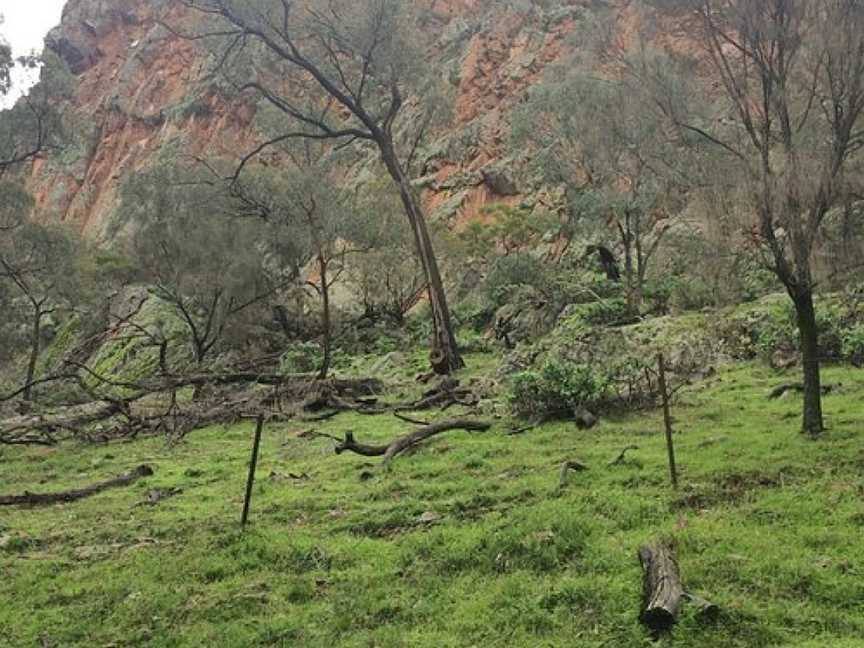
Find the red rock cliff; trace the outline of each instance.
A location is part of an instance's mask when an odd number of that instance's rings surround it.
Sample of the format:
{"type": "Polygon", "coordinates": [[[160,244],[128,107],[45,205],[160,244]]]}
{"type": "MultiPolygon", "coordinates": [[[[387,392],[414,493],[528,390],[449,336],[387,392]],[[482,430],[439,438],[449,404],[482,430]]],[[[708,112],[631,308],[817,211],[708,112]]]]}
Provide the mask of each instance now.
{"type": "MultiPolygon", "coordinates": [[[[37,199],[40,218],[65,220],[96,240],[108,240],[114,231],[119,188],[125,178],[148,165],[164,148],[181,137],[186,151],[216,156],[225,149],[235,153],[253,145],[252,110],[243,106],[230,106],[214,97],[191,92],[205,70],[205,58],[194,43],[173,35],[156,22],[156,14],[165,4],[160,0],[69,0],[60,26],[50,33],[45,44],[65,60],[78,82],[70,110],[75,122],[74,144],[61,155],[38,161],[32,167],[30,185],[37,199]]],[[[531,4],[498,0],[420,0],[434,14],[439,30],[433,64],[445,70],[455,90],[454,125],[439,136],[438,154],[428,161],[422,194],[432,217],[457,221],[475,215],[483,205],[494,201],[517,202],[524,194],[508,152],[511,109],[550,64],[567,52],[569,35],[594,0],[560,0],[541,10],[531,4]]],[[[639,29],[637,14],[628,0],[608,1],[623,37],[639,29]]]]}

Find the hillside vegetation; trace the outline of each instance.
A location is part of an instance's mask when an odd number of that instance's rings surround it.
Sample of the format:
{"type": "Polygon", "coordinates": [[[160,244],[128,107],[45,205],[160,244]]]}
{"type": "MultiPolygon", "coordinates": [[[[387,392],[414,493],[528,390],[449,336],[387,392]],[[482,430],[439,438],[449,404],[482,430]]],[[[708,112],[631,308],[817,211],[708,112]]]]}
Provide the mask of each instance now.
{"type": "Polygon", "coordinates": [[[15,59],[0,30],[0,99],[16,91],[18,65],[40,70],[40,80],[0,120],[0,647],[277,646],[369,648],[662,646],[864,648],[864,414],[864,0],[70,0],[43,53],[15,59]]]}
{"type": "MultiPolygon", "coordinates": [[[[860,369],[827,368],[826,380],[841,385],[826,398],[830,429],[820,441],[799,434],[797,399],[768,400],[769,391],[787,378],[758,363],[728,366],[682,391],[674,411],[681,486],[676,492],[669,486],[660,413],[654,409],[606,418],[593,430],[579,431],[571,422],[547,423],[517,435],[508,416],[498,419],[489,432],[450,432],[397,459],[388,471],[375,459],[333,454],[333,441],[300,435],[311,428],[339,437],[351,430],[360,441],[383,441],[404,433],[412,426],[389,415],[344,414],[323,423],[273,423],[266,426],[248,528],[238,526],[254,425],[247,423],[199,430],[175,445],[158,438],[93,446],[4,449],[0,493],[54,491],[96,482],[146,463],[154,468],[153,477],[69,505],[4,510],[0,522],[3,608],[0,615],[2,645],[105,646],[136,645],[161,646],[634,646],[654,644],[638,620],[641,590],[638,546],[662,538],[674,542],[686,588],[721,606],[721,616],[711,623],[689,609],[664,646],[862,646],[864,548],[858,540],[864,521],[860,411],[864,382],[860,369]],[[559,484],[559,465],[566,460],[580,460],[589,467],[559,484]],[[623,461],[610,465],[626,447],[633,445],[623,461]],[[170,495],[150,505],[154,490],[170,495]]],[[[495,359],[470,355],[471,366],[490,367],[495,359]]]]}

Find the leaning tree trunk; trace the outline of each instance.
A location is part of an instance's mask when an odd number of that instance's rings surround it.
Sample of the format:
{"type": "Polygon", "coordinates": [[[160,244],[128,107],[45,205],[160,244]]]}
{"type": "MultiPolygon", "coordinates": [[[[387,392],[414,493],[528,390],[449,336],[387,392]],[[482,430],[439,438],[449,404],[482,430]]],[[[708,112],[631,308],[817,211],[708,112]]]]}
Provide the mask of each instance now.
{"type": "Polygon", "coordinates": [[[31,334],[31,346],[24,385],[23,400],[28,402],[32,400],[32,386],[35,376],[36,366],[41,349],[41,328],[43,313],[40,306],[35,306],[34,310],[31,334]]]}
{"type": "Polygon", "coordinates": [[[798,289],[793,297],[798,324],[802,356],[803,378],[803,432],[815,436],[823,433],[824,427],[821,398],[822,394],[821,384],[819,348],[819,336],[812,291],[810,287],[798,289]]]}
{"type": "Polygon", "coordinates": [[[392,142],[388,138],[378,142],[382,157],[390,175],[399,188],[401,200],[413,231],[417,250],[428,286],[428,291],[433,320],[434,337],[431,358],[433,369],[440,374],[447,374],[464,366],[464,362],[459,353],[452,325],[444,288],[431,240],[423,213],[409,181],[397,158],[392,142]]]}

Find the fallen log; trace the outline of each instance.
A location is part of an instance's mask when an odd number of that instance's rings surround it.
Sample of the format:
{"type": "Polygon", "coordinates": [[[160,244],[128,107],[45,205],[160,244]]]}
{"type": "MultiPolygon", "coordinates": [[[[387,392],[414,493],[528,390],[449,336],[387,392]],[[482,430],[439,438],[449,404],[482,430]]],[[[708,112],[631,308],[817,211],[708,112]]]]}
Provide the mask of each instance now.
{"type": "Polygon", "coordinates": [[[643,599],[640,619],[653,633],[668,631],[676,622],[684,593],[681,583],[679,569],[672,550],[667,544],[643,545],[638,553],[643,569],[643,599]]]}
{"type": "Polygon", "coordinates": [[[457,419],[438,422],[423,427],[407,435],[398,438],[385,445],[370,445],[358,443],[351,432],[345,434],[345,439],[336,446],[335,450],[336,454],[350,452],[368,457],[383,456],[386,465],[395,457],[408,449],[427,439],[447,431],[458,429],[472,431],[485,431],[491,428],[491,423],[478,421],[457,419]]]}
{"type": "Polygon", "coordinates": [[[108,480],[80,489],[54,493],[38,494],[25,491],[24,495],[10,496],[0,496],[0,506],[41,506],[62,503],[68,503],[92,496],[107,489],[128,485],[143,477],[151,476],[155,473],[149,465],[143,465],[130,472],[108,480]]]}

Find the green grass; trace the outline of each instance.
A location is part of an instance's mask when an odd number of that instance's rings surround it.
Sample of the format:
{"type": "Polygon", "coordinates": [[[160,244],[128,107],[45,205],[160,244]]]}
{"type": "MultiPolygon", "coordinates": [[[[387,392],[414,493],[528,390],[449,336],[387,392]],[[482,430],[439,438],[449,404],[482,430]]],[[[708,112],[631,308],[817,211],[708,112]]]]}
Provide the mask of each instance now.
{"type": "MultiPolygon", "coordinates": [[[[435,439],[383,472],[378,460],[334,455],[329,440],[296,438],[308,425],[269,426],[262,447],[250,526],[244,535],[238,528],[251,435],[250,425],[201,430],[173,448],[159,438],[95,447],[68,445],[54,449],[4,449],[0,466],[0,494],[55,490],[92,483],[147,462],[157,470],[153,477],[73,504],[41,509],[0,509],[0,646],[100,646],[505,647],[657,646],[637,621],[642,576],[635,552],[641,543],[662,537],[675,541],[686,588],[718,603],[724,611],[717,624],[704,625],[688,610],[663,646],[758,646],[864,647],[864,412],[864,371],[828,367],[825,382],[843,383],[843,390],[824,399],[830,430],[817,442],[799,434],[798,399],[768,401],[770,387],[790,379],[753,364],[728,369],[687,391],[674,410],[682,485],[676,493],[668,485],[660,415],[652,411],[607,418],[593,431],[578,431],[569,423],[552,423],[519,436],[508,436],[509,421],[502,419],[486,433],[451,432],[435,439]],[[591,467],[558,489],[558,464],[577,457],[591,467]],[[180,488],[183,492],[154,506],[138,505],[153,488],[180,488]],[[607,466],[630,443],[639,446],[621,466],[607,466]]],[[[410,427],[394,418],[343,415],[318,428],[335,435],[352,429],[360,440],[384,440],[410,427]]],[[[489,359],[473,358],[485,371],[493,368],[489,359]]]]}

